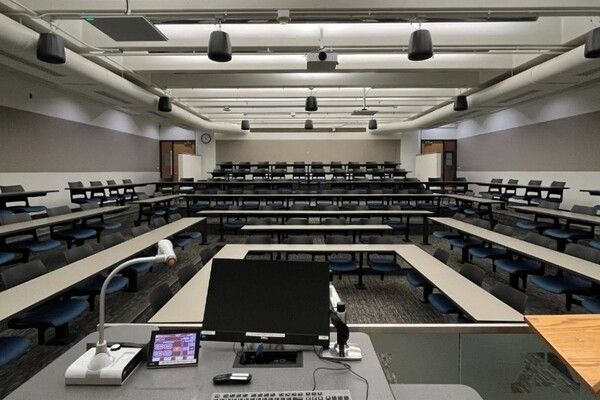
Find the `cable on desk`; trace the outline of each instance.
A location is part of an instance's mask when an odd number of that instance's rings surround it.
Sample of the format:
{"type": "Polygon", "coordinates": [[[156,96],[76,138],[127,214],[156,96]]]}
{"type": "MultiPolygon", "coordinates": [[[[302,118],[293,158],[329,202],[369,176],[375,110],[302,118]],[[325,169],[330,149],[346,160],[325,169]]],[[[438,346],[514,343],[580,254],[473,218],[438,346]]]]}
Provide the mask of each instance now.
{"type": "Polygon", "coordinates": [[[319,370],[343,371],[347,371],[358,377],[360,379],[364,381],[366,385],[366,391],[365,400],[368,400],[369,394],[369,383],[367,379],[352,370],[352,366],[348,364],[341,361],[327,359],[323,358],[321,354],[320,354],[313,345],[313,350],[319,359],[329,362],[337,364],[342,366],[342,368],[337,368],[319,367],[313,370],[313,386],[312,391],[316,391],[316,372],[319,370]]]}

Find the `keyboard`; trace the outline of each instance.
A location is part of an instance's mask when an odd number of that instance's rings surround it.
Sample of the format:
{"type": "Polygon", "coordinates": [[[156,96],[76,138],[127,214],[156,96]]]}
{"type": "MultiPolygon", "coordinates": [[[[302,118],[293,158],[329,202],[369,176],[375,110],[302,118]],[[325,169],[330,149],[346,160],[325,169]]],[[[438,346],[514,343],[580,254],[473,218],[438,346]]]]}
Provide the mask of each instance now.
{"type": "Polygon", "coordinates": [[[287,391],[251,392],[225,392],[213,393],[210,400],[234,400],[243,399],[254,400],[352,400],[349,390],[329,390],[307,391],[287,391]]]}

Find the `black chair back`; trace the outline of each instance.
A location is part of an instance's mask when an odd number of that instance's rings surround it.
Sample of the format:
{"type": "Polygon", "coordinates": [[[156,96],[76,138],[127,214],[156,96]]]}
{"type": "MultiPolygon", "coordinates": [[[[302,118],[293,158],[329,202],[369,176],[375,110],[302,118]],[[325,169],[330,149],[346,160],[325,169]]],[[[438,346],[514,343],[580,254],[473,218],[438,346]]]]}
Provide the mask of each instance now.
{"type": "Polygon", "coordinates": [[[297,236],[292,236],[288,237],[285,241],[285,243],[290,244],[313,244],[313,238],[309,236],[299,235],[297,236]]]}
{"type": "Polygon", "coordinates": [[[554,250],[556,250],[556,241],[548,237],[539,234],[535,232],[528,232],[523,239],[523,240],[536,245],[554,250]]]}
{"type": "Polygon", "coordinates": [[[26,263],[18,265],[0,272],[0,279],[1,277],[5,290],[38,277],[48,272],[47,269],[43,263],[38,259],[26,263]]]}
{"type": "Polygon", "coordinates": [[[511,227],[507,225],[502,224],[498,224],[494,227],[493,231],[503,235],[512,236],[514,232],[514,229],[511,227]]]}
{"type": "Polygon", "coordinates": [[[96,252],[93,249],[90,245],[86,244],[81,246],[72,248],[64,251],[64,256],[68,264],[70,264],[92,255],[96,252]]]}
{"type": "Polygon", "coordinates": [[[112,247],[125,241],[125,239],[122,233],[120,232],[116,232],[108,235],[104,235],[101,240],[103,245],[105,249],[112,247]]]}
{"type": "Polygon", "coordinates": [[[149,226],[145,225],[139,225],[141,226],[133,227],[131,230],[132,235],[135,237],[139,236],[148,232],[150,232],[151,228],[149,226]]]}
{"type": "Polygon", "coordinates": [[[47,213],[48,217],[63,215],[70,214],[71,210],[68,206],[64,205],[64,206],[55,207],[47,209],[47,213]]]}
{"type": "Polygon", "coordinates": [[[524,314],[526,307],[528,299],[528,295],[516,289],[504,284],[500,283],[495,283],[493,287],[491,288],[490,293],[520,313],[524,314]]]}
{"type": "Polygon", "coordinates": [[[164,283],[152,290],[149,296],[149,300],[152,308],[155,313],[167,303],[173,296],[173,294],[169,286],[165,283],[164,283]]]}
{"type": "Polygon", "coordinates": [[[353,240],[351,236],[339,235],[333,235],[325,238],[325,244],[333,244],[331,245],[340,244],[352,244],[353,240]]]}
{"type": "Polygon", "coordinates": [[[433,257],[445,264],[447,264],[450,256],[449,252],[446,251],[446,250],[439,248],[434,252],[433,257]]]}
{"type": "Polygon", "coordinates": [[[200,252],[200,255],[203,265],[207,265],[206,264],[215,254],[215,253],[212,248],[208,247],[204,247],[200,252]]]}
{"type": "Polygon", "coordinates": [[[565,253],[572,256],[596,263],[600,263],[600,250],[595,249],[591,247],[581,245],[573,243],[571,243],[566,246],[565,253]]]}
{"type": "Polygon", "coordinates": [[[459,273],[472,282],[479,286],[481,286],[484,280],[485,276],[485,271],[473,265],[465,264],[460,269],[459,273]]]}
{"type": "Polygon", "coordinates": [[[252,235],[247,238],[245,242],[247,244],[273,244],[274,242],[272,238],[268,236],[260,235],[252,235]]]}
{"type": "Polygon", "coordinates": [[[179,270],[177,273],[179,282],[182,287],[196,274],[197,270],[193,265],[187,265],[179,270]]]}

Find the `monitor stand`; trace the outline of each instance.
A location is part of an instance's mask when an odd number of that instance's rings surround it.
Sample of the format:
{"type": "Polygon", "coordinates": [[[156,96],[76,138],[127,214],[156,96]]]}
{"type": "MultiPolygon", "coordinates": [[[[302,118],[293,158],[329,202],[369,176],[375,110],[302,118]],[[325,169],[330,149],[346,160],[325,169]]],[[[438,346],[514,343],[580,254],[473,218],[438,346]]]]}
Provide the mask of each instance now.
{"type": "Polygon", "coordinates": [[[356,344],[352,343],[348,343],[344,345],[342,354],[340,354],[340,346],[335,342],[331,342],[329,348],[322,350],[321,354],[321,358],[326,359],[336,360],[357,361],[362,359],[362,355],[360,347],[356,344]]]}

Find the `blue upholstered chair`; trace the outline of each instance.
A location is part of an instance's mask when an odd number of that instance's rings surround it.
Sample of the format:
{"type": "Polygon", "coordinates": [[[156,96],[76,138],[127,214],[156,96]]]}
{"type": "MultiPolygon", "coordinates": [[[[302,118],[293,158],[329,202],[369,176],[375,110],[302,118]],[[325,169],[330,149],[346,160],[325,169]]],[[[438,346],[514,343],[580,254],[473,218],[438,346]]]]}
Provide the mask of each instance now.
{"type": "MultiPolygon", "coordinates": [[[[75,319],[89,308],[88,302],[82,299],[71,299],[67,300],[51,299],[35,307],[20,313],[8,321],[8,327],[14,329],[24,329],[35,328],[38,332],[38,342],[40,345],[45,343],[45,333],[48,328],[55,328],[55,342],[63,342],[67,340],[68,334],[68,324],[75,319]]],[[[38,259],[24,264],[18,265],[0,272],[0,277],[6,289],[13,287],[46,274],[48,271],[42,262],[38,259]]]]}
{"type": "Polygon", "coordinates": [[[30,340],[25,337],[17,336],[6,336],[4,337],[0,337],[0,367],[4,366],[14,359],[22,355],[26,351],[30,344],[30,340]]]}
{"type": "MultiPolygon", "coordinates": [[[[521,229],[528,230],[537,230],[540,234],[547,229],[549,229],[558,226],[558,220],[555,218],[536,214],[533,221],[529,220],[523,220],[517,221],[516,226],[521,229]]],[[[561,203],[545,200],[540,200],[538,206],[539,208],[552,209],[557,210],[561,203]]]]}
{"type": "MultiPolygon", "coordinates": [[[[101,274],[99,274],[75,285],[69,292],[70,295],[75,296],[87,296],[91,312],[95,310],[95,297],[100,294],[101,289],[106,277],[101,274]]],[[[94,254],[95,252],[90,245],[84,245],[76,248],[69,249],[64,252],[64,256],[68,264],[81,260],[94,254]]],[[[108,295],[124,290],[128,285],[128,279],[123,276],[115,276],[110,282],[105,293],[108,295]]]]}
{"type": "MultiPolygon", "coordinates": [[[[186,230],[179,233],[174,236],[175,238],[188,239],[198,240],[202,240],[202,233],[198,231],[196,231],[186,230]]],[[[182,217],[181,215],[177,213],[170,215],[170,219],[172,223],[183,218],[182,217]]]]}
{"type": "Polygon", "coordinates": [[[594,248],[599,249],[600,249],[600,240],[593,240],[591,241],[590,241],[589,245],[594,248]]]}
{"type": "MultiPolygon", "coordinates": [[[[230,217],[228,216],[223,223],[221,227],[221,239],[223,239],[224,235],[227,231],[231,232],[235,234],[239,232],[246,222],[246,217],[230,217]]],[[[238,206],[231,206],[228,210],[239,210],[242,208],[238,206]]]]}
{"type": "Polygon", "coordinates": [[[11,261],[15,260],[17,258],[17,254],[16,253],[6,252],[0,252],[0,266],[1,266],[10,262],[11,261]]]}
{"type": "MultiPolygon", "coordinates": [[[[448,240],[462,237],[462,234],[460,232],[451,230],[444,230],[442,231],[435,231],[431,234],[436,238],[441,239],[448,239],[448,240]]],[[[467,215],[458,213],[453,215],[453,218],[460,221],[464,221],[466,220],[466,216],[467,215]]]]}
{"type": "MultiPolygon", "coordinates": [[[[179,247],[183,250],[187,245],[191,243],[192,237],[186,236],[188,237],[175,235],[169,238],[172,243],[174,247],[179,247]]],[[[151,224],[150,223],[151,228],[156,229],[161,227],[167,225],[167,223],[165,219],[161,217],[152,219],[151,224]]]]}
{"type": "MultiPolygon", "coordinates": [[[[330,280],[332,280],[332,275],[336,273],[341,281],[342,275],[356,272],[358,268],[357,262],[353,254],[349,253],[336,253],[328,256],[327,259],[329,265],[330,275],[330,280]]],[[[335,245],[342,244],[352,244],[352,237],[343,235],[333,235],[325,238],[325,244],[335,245]]]]}
{"type": "MultiPolygon", "coordinates": [[[[544,273],[545,265],[537,260],[528,258],[523,256],[517,256],[515,259],[511,258],[503,258],[494,260],[494,266],[503,271],[509,274],[509,285],[514,288],[518,288],[520,278],[522,281],[522,285],[523,289],[526,289],[528,275],[542,274],[544,273]]],[[[533,232],[528,232],[523,240],[542,247],[550,249],[556,249],[556,243],[551,239],[533,232]]]]}
{"type": "MultiPolygon", "coordinates": [[[[395,255],[371,253],[367,254],[367,264],[372,271],[380,275],[382,281],[386,273],[395,273],[400,272],[401,267],[397,264],[395,255]]],[[[390,244],[394,243],[393,237],[388,236],[369,236],[369,244],[390,244]]]]}
{"type": "MultiPolygon", "coordinates": [[[[494,260],[502,258],[510,258],[510,256],[505,248],[493,246],[490,244],[484,247],[475,247],[469,248],[468,253],[471,258],[477,258],[494,260]]],[[[501,224],[496,224],[493,231],[500,234],[508,236],[513,236],[513,228],[509,226],[501,224]]],[[[493,271],[496,272],[496,268],[493,263],[493,271]]]]}
{"type": "MultiPolygon", "coordinates": [[[[120,229],[123,225],[119,222],[115,221],[105,221],[104,215],[99,215],[101,216],[90,218],[85,218],[85,224],[88,228],[95,229],[98,241],[100,241],[101,234],[105,231],[111,231],[120,229]]],[[[83,211],[92,209],[99,208],[99,205],[95,203],[84,203],[80,206],[83,211]]]]}
{"type": "MultiPolygon", "coordinates": [[[[95,229],[82,227],[78,227],[75,221],[69,224],[53,225],[50,226],[50,236],[54,239],[66,241],[68,249],[75,245],[79,246],[83,244],[85,240],[98,237],[95,229]]],[[[50,217],[71,214],[72,212],[70,208],[67,205],[63,206],[48,208],[47,213],[48,217],[50,217]]]]}
{"type": "MultiPolygon", "coordinates": [[[[467,261],[468,253],[469,249],[476,247],[484,247],[484,241],[476,237],[464,236],[466,237],[462,237],[450,239],[451,248],[455,247],[461,249],[462,253],[461,259],[463,263],[467,261]]],[[[474,225],[484,229],[490,229],[491,225],[490,221],[485,220],[481,219],[477,219],[472,222],[473,226],[474,225]]]]}
{"type": "MultiPolygon", "coordinates": [[[[154,263],[150,261],[148,262],[142,262],[134,264],[122,270],[122,275],[128,279],[126,291],[135,292],[138,290],[139,275],[144,272],[151,270],[154,264],[154,263]]],[[[125,242],[125,238],[121,232],[115,232],[102,237],[102,243],[105,250],[121,243],[125,242]]],[[[136,257],[151,256],[156,253],[152,247],[135,256],[136,257]]],[[[135,233],[141,234],[145,229],[150,230],[147,225],[141,225],[133,229],[140,228],[138,233],[137,229],[135,233]]]]}
{"type": "MultiPolygon", "coordinates": [[[[14,201],[24,204],[17,205],[7,206],[7,209],[13,212],[18,213],[41,213],[46,211],[46,206],[33,206],[29,204],[29,199],[25,196],[14,201]]],[[[12,193],[25,192],[24,188],[20,185],[11,185],[7,186],[0,186],[0,192],[5,193],[12,193]]]]}
{"type": "MultiPolygon", "coordinates": [[[[153,206],[147,207],[143,207],[140,205],[140,217],[142,216],[146,217],[149,225],[152,219],[156,217],[164,217],[168,214],[166,210],[157,208],[153,206]]],[[[138,193],[138,200],[145,200],[149,198],[146,193],[138,193]]]]}
{"type": "MultiPolygon", "coordinates": [[[[9,250],[23,254],[23,261],[26,262],[29,260],[29,256],[33,253],[38,253],[48,251],[60,247],[61,243],[59,240],[52,239],[46,240],[38,240],[37,231],[33,230],[29,232],[19,232],[17,241],[9,243],[7,247],[9,250]]],[[[31,221],[31,216],[25,212],[20,214],[0,215],[0,225],[8,225],[13,223],[17,223],[31,221]]]]}
{"type": "MultiPolygon", "coordinates": [[[[405,232],[408,228],[407,224],[401,216],[395,217],[392,216],[388,217],[382,217],[381,224],[390,226],[393,230],[392,233],[401,232],[405,232]]],[[[386,210],[402,210],[401,206],[397,205],[390,205],[385,207],[386,210]]]]}
{"type": "MultiPolygon", "coordinates": [[[[566,297],[566,310],[570,311],[573,304],[581,304],[581,302],[572,296],[579,295],[589,295],[594,294],[595,288],[593,282],[561,270],[554,275],[550,276],[545,275],[537,276],[532,276],[530,281],[542,289],[555,294],[564,294],[566,297]]],[[[576,244],[569,244],[566,248],[565,253],[569,255],[587,260],[596,263],[600,263],[600,251],[592,248],[576,244]]]]}
{"type": "MultiPolygon", "coordinates": [[[[443,314],[455,314],[462,315],[462,311],[458,308],[454,302],[443,293],[433,293],[428,296],[429,303],[439,312],[443,314]]],[[[459,273],[472,282],[481,287],[485,277],[485,273],[482,269],[470,264],[466,264],[461,267],[459,273]]]]}
{"type": "MultiPolygon", "coordinates": [[[[311,236],[303,235],[296,235],[294,236],[289,236],[285,241],[286,244],[294,245],[301,244],[312,244],[315,242],[311,236]]],[[[303,260],[303,261],[307,260],[312,261],[314,258],[313,254],[307,253],[290,252],[286,252],[285,259],[288,260],[290,255],[293,255],[295,260],[303,260]]]]}
{"type": "MultiPolygon", "coordinates": [[[[436,203],[433,199],[429,198],[430,199],[418,199],[416,203],[417,208],[429,211],[436,212],[438,207],[436,203]]],[[[434,194],[431,190],[419,188],[417,191],[418,194],[434,194]]]]}
{"type": "MultiPolygon", "coordinates": [[[[432,293],[433,289],[433,285],[417,271],[412,269],[406,273],[408,283],[414,287],[419,287],[423,288],[423,301],[424,303],[428,302],[428,296],[432,293]]],[[[433,255],[436,259],[445,264],[447,264],[450,254],[443,249],[437,248],[433,255]]]]}
{"type": "MultiPolygon", "coordinates": [[[[594,225],[589,226],[588,229],[576,228],[573,227],[568,219],[564,229],[555,228],[551,228],[544,231],[543,234],[556,240],[557,242],[557,247],[559,251],[564,251],[567,242],[575,242],[579,240],[594,237],[594,225]]],[[[575,205],[571,208],[571,212],[576,213],[593,216],[596,216],[596,208],[580,205],[575,205]]]]}
{"type": "MultiPolygon", "coordinates": [[[[453,203],[448,204],[448,208],[450,212],[454,213],[464,213],[464,210],[468,208],[472,208],[472,202],[458,199],[455,199],[455,202],[453,203]]],[[[474,192],[470,190],[460,194],[467,196],[474,196],[474,192]]]]}

